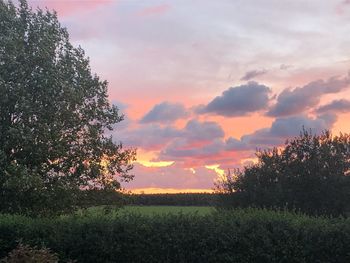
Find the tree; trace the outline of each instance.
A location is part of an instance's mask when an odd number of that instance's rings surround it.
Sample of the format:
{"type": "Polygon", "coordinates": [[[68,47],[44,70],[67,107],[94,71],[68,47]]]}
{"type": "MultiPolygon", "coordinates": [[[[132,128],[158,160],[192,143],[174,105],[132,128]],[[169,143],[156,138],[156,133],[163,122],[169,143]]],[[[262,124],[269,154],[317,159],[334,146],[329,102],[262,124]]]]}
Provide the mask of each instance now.
{"type": "Polygon", "coordinates": [[[119,189],[120,185],[117,177],[127,181],[133,178],[130,172],[135,155],[135,149],[124,149],[121,143],[115,143],[112,138],[106,136],[106,130],[112,130],[113,125],[123,120],[123,116],[118,113],[118,108],[108,102],[107,83],[91,73],[89,62],[81,48],[75,48],[70,44],[67,30],[61,27],[55,12],[44,11],[39,9],[35,12],[30,9],[25,0],[21,0],[17,8],[12,2],[0,1],[0,175],[0,210],[10,212],[23,212],[35,210],[45,211],[58,210],[71,207],[79,189],[119,189]]]}
{"type": "Polygon", "coordinates": [[[295,209],[311,214],[321,214],[338,215],[343,214],[349,209],[350,193],[350,135],[344,134],[333,137],[328,130],[319,135],[315,135],[310,131],[303,130],[298,137],[286,142],[285,147],[281,149],[276,148],[257,152],[258,163],[237,171],[233,174],[227,174],[223,181],[218,184],[218,190],[224,193],[230,193],[237,199],[235,203],[263,207],[275,207],[295,209]]]}

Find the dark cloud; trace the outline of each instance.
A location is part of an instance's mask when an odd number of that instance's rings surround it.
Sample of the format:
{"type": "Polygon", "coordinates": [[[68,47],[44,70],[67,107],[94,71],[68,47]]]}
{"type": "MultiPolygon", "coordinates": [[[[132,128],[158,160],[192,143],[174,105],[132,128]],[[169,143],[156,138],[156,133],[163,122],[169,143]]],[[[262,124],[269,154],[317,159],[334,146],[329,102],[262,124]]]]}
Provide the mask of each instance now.
{"type": "MultiPolygon", "coordinates": [[[[184,158],[192,158],[203,159],[207,157],[216,157],[224,148],[224,142],[220,139],[215,139],[207,144],[199,145],[191,145],[188,141],[181,139],[176,140],[167,147],[161,152],[161,156],[163,159],[180,160],[184,158]]],[[[209,160],[212,162],[212,159],[209,160]]]]}
{"type": "Polygon", "coordinates": [[[182,104],[164,102],[154,106],[141,120],[141,123],[149,123],[153,122],[164,123],[170,123],[175,121],[181,118],[184,118],[188,116],[188,114],[185,108],[182,104]]]}
{"type": "Polygon", "coordinates": [[[339,100],[335,100],[330,103],[319,107],[316,111],[318,114],[330,112],[335,113],[343,113],[350,112],[350,102],[349,100],[341,99],[339,100]]]}
{"type": "Polygon", "coordinates": [[[243,141],[232,137],[229,137],[226,141],[225,150],[232,151],[243,151],[252,150],[250,145],[243,141]]]}
{"type": "Polygon", "coordinates": [[[150,124],[146,125],[143,125],[139,127],[134,129],[124,130],[120,132],[118,136],[118,140],[120,140],[127,146],[139,147],[148,150],[159,150],[175,138],[180,137],[184,134],[182,131],[170,126],[163,127],[157,124],[150,124]]]}
{"type": "Polygon", "coordinates": [[[140,125],[133,129],[123,130],[116,134],[116,138],[121,141],[127,146],[139,147],[148,150],[159,150],[168,146],[168,144],[179,145],[183,141],[185,145],[192,145],[196,143],[207,142],[214,140],[216,138],[224,138],[224,132],[218,124],[214,122],[200,122],[196,120],[190,120],[182,130],[171,126],[162,126],[158,124],[150,124],[140,125]]]}
{"type": "Polygon", "coordinates": [[[251,134],[242,136],[240,140],[233,138],[229,138],[226,142],[226,149],[233,151],[240,151],[253,150],[257,148],[267,148],[280,145],[284,143],[287,138],[292,138],[299,135],[303,128],[307,130],[311,129],[312,133],[319,133],[332,127],[336,120],[336,116],[333,114],[325,114],[313,119],[303,115],[280,118],[277,118],[272,124],[270,128],[266,128],[258,130],[251,134]]]}
{"type": "Polygon", "coordinates": [[[215,122],[201,122],[197,120],[193,119],[188,122],[185,127],[183,133],[183,138],[186,138],[187,140],[194,141],[203,141],[212,140],[216,138],[221,138],[225,135],[223,130],[220,125],[215,122]]]}
{"type": "Polygon", "coordinates": [[[345,89],[349,86],[350,82],[349,77],[341,78],[333,77],[325,81],[321,80],[314,81],[302,87],[297,88],[293,89],[287,89],[281,92],[277,98],[277,103],[271,108],[267,114],[269,116],[278,117],[285,116],[302,113],[316,106],[320,102],[320,98],[325,94],[337,93],[345,89]]]}
{"type": "Polygon", "coordinates": [[[182,136],[175,139],[162,150],[160,154],[160,159],[168,159],[183,162],[193,159],[189,161],[196,161],[200,160],[200,162],[205,164],[212,163],[214,158],[217,158],[224,149],[225,148],[225,144],[223,140],[225,134],[221,127],[217,123],[213,122],[200,122],[196,120],[190,120],[182,131],[182,136]]]}
{"type": "Polygon", "coordinates": [[[240,80],[244,81],[248,81],[258,76],[266,74],[268,71],[264,69],[262,70],[253,70],[246,72],[244,76],[243,77],[242,76],[240,80]]]}
{"type": "Polygon", "coordinates": [[[269,101],[269,95],[271,91],[267,86],[261,85],[256,82],[249,82],[247,84],[235,87],[232,87],[222,93],[222,95],[215,98],[207,105],[199,107],[197,110],[198,113],[211,113],[228,117],[243,116],[253,112],[259,111],[267,108],[269,101]]]}

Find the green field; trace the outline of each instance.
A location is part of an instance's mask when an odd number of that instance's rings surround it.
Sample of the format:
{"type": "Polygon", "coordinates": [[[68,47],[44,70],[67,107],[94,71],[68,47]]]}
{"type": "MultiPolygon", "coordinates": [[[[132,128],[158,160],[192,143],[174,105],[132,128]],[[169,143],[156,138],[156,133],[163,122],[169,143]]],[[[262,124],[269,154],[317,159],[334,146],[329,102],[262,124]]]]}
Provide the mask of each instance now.
{"type": "Polygon", "coordinates": [[[144,215],[165,214],[177,214],[182,213],[186,214],[191,213],[196,213],[200,215],[205,215],[210,213],[214,211],[216,209],[215,208],[207,206],[126,206],[121,209],[121,212],[126,211],[126,212],[139,213],[144,215]]]}
{"type": "MultiPolygon", "coordinates": [[[[127,213],[131,213],[145,215],[150,216],[154,215],[171,214],[181,214],[179,213],[188,214],[192,214],[205,215],[209,214],[214,211],[215,211],[215,207],[205,206],[137,206],[129,205],[113,210],[112,208],[112,213],[123,214],[127,213]]],[[[88,210],[89,213],[98,214],[105,213],[103,212],[107,210],[102,206],[90,208],[88,210]]]]}

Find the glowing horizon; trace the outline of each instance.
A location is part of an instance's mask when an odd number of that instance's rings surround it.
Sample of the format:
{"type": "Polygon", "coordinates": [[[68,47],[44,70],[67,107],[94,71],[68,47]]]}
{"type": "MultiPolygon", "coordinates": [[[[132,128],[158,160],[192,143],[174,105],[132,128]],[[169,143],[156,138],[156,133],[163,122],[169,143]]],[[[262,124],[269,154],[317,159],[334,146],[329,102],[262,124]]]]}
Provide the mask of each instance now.
{"type": "Polygon", "coordinates": [[[130,191],[135,194],[166,194],[185,193],[212,193],[215,191],[212,189],[183,189],[165,188],[141,188],[137,189],[138,188],[130,190],[130,191]]]}

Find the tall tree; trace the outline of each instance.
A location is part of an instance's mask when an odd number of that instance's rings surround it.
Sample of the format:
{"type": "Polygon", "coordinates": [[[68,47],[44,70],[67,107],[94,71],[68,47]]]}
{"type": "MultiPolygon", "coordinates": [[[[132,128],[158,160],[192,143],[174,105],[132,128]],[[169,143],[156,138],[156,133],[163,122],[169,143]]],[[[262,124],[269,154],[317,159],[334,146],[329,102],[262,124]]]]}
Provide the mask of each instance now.
{"type": "Polygon", "coordinates": [[[218,190],[224,193],[230,193],[237,205],[250,205],[262,207],[275,207],[297,209],[310,214],[326,214],[335,215],[344,214],[349,209],[350,195],[350,135],[342,134],[338,136],[333,136],[327,131],[318,136],[304,129],[299,136],[287,142],[282,149],[277,149],[257,151],[258,162],[232,174],[228,173],[224,179],[218,185],[218,190]]]}
{"type": "Polygon", "coordinates": [[[59,23],[56,13],[42,10],[32,11],[25,0],[21,0],[18,8],[11,2],[0,0],[0,175],[0,210],[11,212],[23,212],[34,209],[45,210],[68,208],[74,199],[72,193],[76,190],[86,188],[118,189],[120,185],[117,179],[126,180],[133,179],[129,172],[132,168],[132,162],[135,158],[135,151],[131,149],[123,149],[122,144],[114,142],[111,137],[105,135],[107,130],[112,130],[112,125],[123,120],[123,116],[118,113],[118,108],[108,102],[107,83],[91,73],[89,62],[82,49],[70,45],[68,32],[59,23]]]}

